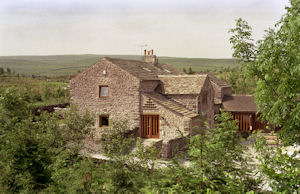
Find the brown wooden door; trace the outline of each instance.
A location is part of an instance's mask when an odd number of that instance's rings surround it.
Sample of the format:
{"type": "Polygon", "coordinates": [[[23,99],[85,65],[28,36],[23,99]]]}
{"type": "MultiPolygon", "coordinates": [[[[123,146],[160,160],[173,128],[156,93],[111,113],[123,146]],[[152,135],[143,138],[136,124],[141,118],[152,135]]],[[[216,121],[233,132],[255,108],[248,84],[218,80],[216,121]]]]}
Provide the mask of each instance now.
{"type": "Polygon", "coordinates": [[[239,128],[240,131],[250,131],[250,126],[252,126],[253,128],[251,119],[250,115],[252,114],[242,113],[232,113],[233,117],[233,119],[237,120],[237,124],[239,128]]]}
{"type": "Polygon", "coordinates": [[[141,137],[146,138],[159,138],[159,115],[141,115],[141,137]]]}

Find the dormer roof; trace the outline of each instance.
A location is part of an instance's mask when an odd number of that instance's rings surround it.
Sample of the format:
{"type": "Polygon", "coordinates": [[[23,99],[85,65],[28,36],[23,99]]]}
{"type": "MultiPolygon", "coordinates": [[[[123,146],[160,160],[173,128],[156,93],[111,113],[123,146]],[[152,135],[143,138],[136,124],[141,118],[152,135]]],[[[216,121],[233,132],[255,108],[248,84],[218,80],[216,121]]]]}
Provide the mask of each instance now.
{"type": "Polygon", "coordinates": [[[162,88],[164,94],[200,94],[200,93],[205,82],[205,81],[208,77],[208,76],[204,74],[202,75],[159,75],[158,77],[159,79],[162,83],[162,88]]]}

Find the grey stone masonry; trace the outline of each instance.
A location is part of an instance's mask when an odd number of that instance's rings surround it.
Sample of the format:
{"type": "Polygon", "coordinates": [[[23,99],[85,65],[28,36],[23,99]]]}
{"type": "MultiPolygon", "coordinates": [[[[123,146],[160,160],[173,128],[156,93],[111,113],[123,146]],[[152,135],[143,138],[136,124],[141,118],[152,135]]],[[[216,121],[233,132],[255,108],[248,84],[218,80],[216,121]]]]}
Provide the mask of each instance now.
{"type": "Polygon", "coordinates": [[[98,121],[100,115],[108,115],[110,119],[125,119],[129,120],[130,128],[133,129],[140,126],[139,120],[140,116],[140,103],[139,98],[140,94],[139,90],[140,86],[140,80],[106,60],[104,58],[71,80],[71,103],[77,106],[80,112],[87,110],[91,111],[96,117],[95,127],[98,127],[99,122],[98,121]],[[99,86],[108,86],[108,97],[99,97],[99,86]]]}
{"type": "Polygon", "coordinates": [[[215,106],[216,98],[221,98],[225,95],[231,94],[231,88],[218,81],[213,76],[210,80],[208,75],[186,75],[167,64],[163,64],[157,63],[157,59],[153,52],[145,50],[143,61],[103,58],[71,80],[70,89],[71,104],[77,106],[80,113],[87,110],[95,115],[95,128],[98,132],[102,124],[103,118],[111,120],[117,120],[124,119],[129,121],[129,129],[133,131],[136,136],[140,137],[142,132],[141,128],[154,132],[158,129],[154,136],[150,135],[145,135],[142,137],[147,137],[158,138],[161,142],[162,151],[163,157],[170,157],[177,152],[176,147],[182,147],[185,143],[181,137],[196,134],[195,126],[203,127],[205,120],[212,128],[214,124],[214,114],[219,106],[215,106]],[[156,118],[153,120],[142,123],[141,118],[149,118],[152,114],[156,118]],[[153,131],[151,130],[151,126],[157,126],[153,131]],[[204,119],[200,120],[200,115],[204,115],[204,119]]]}

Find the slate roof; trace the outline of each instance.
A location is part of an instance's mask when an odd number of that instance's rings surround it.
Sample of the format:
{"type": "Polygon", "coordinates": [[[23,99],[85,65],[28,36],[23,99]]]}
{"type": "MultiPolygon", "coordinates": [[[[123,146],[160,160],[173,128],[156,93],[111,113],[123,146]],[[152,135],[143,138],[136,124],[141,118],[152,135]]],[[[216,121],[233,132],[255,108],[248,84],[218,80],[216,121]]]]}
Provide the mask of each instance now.
{"type": "Polygon", "coordinates": [[[185,74],[174,67],[170,65],[166,64],[161,64],[159,63],[154,65],[154,64],[149,63],[141,61],[133,60],[128,60],[120,59],[105,57],[106,58],[102,58],[102,60],[106,60],[118,66],[129,73],[138,78],[142,80],[159,80],[157,75],[176,75],[185,74]]]}
{"type": "Polygon", "coordinates": [[[209,80],[214,83],[220,87],[224,87],[224,88],[228,87],[232,87],[230,85],[223,81],[219,79],[215,76],[209,73],[204,73],[198,72],[195,74],[200,75],[208,75],[209,80]]]}
{"type": "Polygon", "coordinates": [[[159,75],[158,77],[161,81],[163,84],[163,88],[164,94],[200,94],[202,88],[204,83],[207,78],[207,75],[159,75]]]}
{"type": "Polygon", "coordinates": [[[151,99],[157,103],[161,104],[163,106],[184,116],[191,118],[198,116],[200,115],[194,112],[189,110],[182,105],[179,104],[170,99],[169,99],[163,95],[158,93],[143,93],[143,94],[151,99]]]}
{"type": "Polygon", "coordinates": [[[219,79],[215,76],[211,74],[207,74],[210,80],[210,81],[214,83],[220,87],[226,88],[227,87],[232,87],[230,85],[223,81],[219,79]]]}
{"type": "Polygon", "coordinates": [[[222,103],[222,107],[225,111],[232,112],[251,112],[255,113],[257,110],[257,106],[252,95],[234,95],[230,96],[224,96],[223,102],[222,103]]]}

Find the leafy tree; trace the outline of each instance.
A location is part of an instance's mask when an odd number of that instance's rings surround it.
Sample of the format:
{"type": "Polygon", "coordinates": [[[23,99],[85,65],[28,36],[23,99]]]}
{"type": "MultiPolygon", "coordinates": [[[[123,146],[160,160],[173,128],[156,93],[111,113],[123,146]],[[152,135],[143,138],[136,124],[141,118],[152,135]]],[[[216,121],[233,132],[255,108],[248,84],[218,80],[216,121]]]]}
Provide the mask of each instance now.
{"type": "MultiPolygon", "coordinates": [[[[0,187],[3,192],[28,192],[41,191],[48,188],[51,184],[63,184],[56,181],[63,180],[56,177],[65,169],[72,168],[79,165],[82,159],[79,156],[79,152],[82,148],[84,139],[89,133],[92,122],[91,118],[88,114],[78,115],[73,109],[64,116],[64,121],[65,125],[61,126],[59,116],[55,114],[43,114],[38,117],[31,116],[31,107],[29,102],[23,99],[25,98],[17,90],[9,89],[0,95],[0,169],[1,173],[0,182],[0,187]]],[[[73,177],[80,179],[82,177],[73,177]]]]}
{"type": "MultiPolygon", "coordinates": [[[[257,79],[257,88],[255,94],[255,99],[262,113],[262,118],[269,121],[270,123],[280,127],[279,136],[283,145],[300,144],[300,101],[299,97],[300,91],[300,49],[299,45],[300,39],[300,0],[290,0],[290,7],[286,8],[287,12],[282,17],[280,21],[275,25],[276,29],[269,29],[266,34],[263,40],[257,42],[257,46],[248,43],[249,39],[243,37],[242,32],[250,28],[237,25],[236,30],[232,30],[233,35],[231,42],[235,51],[233,56],[239,57],[244,62],[245,66],[244,70],[246,71],[248,77],[257,79]],[[233,37],[242,37],[239,40],[233,37]]],[[[260,137],[256,139],[256,149],[258,153],[258,159],[261,162],[259,168],[264,178],[265,176],[274,192],[295,193],[299,192],[299,159],[296,158],[296,152],[290,155],[285,152],[283,147],[274,148],[267,146],[264,139],[260,137]]]]}
{"type": "Polygon", "coordinates": [[[187,74],[189,74],[190,75],[195,73],[191,67],[190,66],[187,72],[187,74]]]}
{"type": "Polygon", "coordinates": [[[216,118],[221,122],[217,124],[215,129],[196,128],[199,130],[200,134],[190,137],[188,147],[188,158],[190,162],[189,166],[184,165],[180,162],[175,160],[173,165],[163,171],[171,177],[163,179],[162,186],[163,191],[174,193],[182,193],[186,192],[193,193],[200,193],[218,191],[225,193],[242,193],[251,190],[257,190],[258,180],[257,182],[251,177],[255,175],[251,171],[249,160],[243,153],[245,148],[240,142],[237,132],[237,127],[236,122],[232,120],[231,114],[222,111],[216,118]]]}
{"type": "Polygon", "coordinates": [[[243,62],[247,62],[252,61],[255,59],[256,49],[254,42],[253,44],[252,33],[252,29],[248,24],[248,23],[240,18],[236,20],[236,27],[229,30],[229,33],[233,34],[230,38],[230,43],[234,45],[232,47],[234,51],[232,55],[243,62]]]}
{"type": "Polygon", "coordinates": [[[230,41],[233,45],[234,52],[232,56],[240,58],[244,62],[246,71],[249,78],[253,78],[257,79],[257,86],[255,94],[255,99],[260,110],[262,110],[262,118],[277,126],[281,127],[279,134],[284,144],[291,144],[295,143],[300,144],[300,103],[299,99],[300,89],[300,49],[299,45],[300,39],[300,0],[290,0],[290,7],[286,8],[287,12],[282,17],[280,21],[276,24],[276,28],[268,30],[263,40],[259,41],[256,46],[252,43],[251,34],[251,29],[246,22],[241,19],[237,19],[236,27],[230,30],[232,34],[230,41]]]}
{"type": "Polygon", "coordinates": [[[5,72],[4,68],[0,67],[0,75],[3,75],[5,72]]]}
{"type": "Polygon", "coordinates": [[[274,192],[287,193],[300,193],[300,175],[299,177],[300,169],[300,160],[297,156],[297,151],[290,153],[280,147],[266,146],[266,139],[260,133],[254,137],[256,137],[255,148],[258,154],[257,158],[260,162],[259,168],[263,178],[267,182],[274,192]]]}
{"type": "Polygon", "coordinates": [[[11,75],[11,69],[10,68],[6,68],[6,71],[8,75],[11,75]]]}

